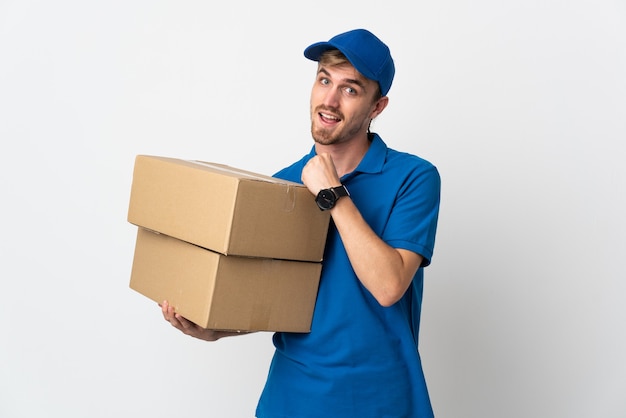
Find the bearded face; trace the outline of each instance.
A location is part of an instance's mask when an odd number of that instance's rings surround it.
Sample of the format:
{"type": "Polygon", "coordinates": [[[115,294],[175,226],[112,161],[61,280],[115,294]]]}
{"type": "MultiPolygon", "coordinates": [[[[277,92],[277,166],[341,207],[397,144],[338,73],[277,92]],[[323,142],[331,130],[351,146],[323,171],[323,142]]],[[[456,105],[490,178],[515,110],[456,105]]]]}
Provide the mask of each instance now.
{"type": "Polygon", "coordinates": [[[377,105],[373,100],[373,95],[377,90],[377,83],[364,77],[349,64],[343,64],[330,67],[320,67],[312,89],[310,109],[311,115],[311,133],[316,142],[323,145],[327,145],[345,142],[360,135],[366,135],[369,124],[377,105]]]}

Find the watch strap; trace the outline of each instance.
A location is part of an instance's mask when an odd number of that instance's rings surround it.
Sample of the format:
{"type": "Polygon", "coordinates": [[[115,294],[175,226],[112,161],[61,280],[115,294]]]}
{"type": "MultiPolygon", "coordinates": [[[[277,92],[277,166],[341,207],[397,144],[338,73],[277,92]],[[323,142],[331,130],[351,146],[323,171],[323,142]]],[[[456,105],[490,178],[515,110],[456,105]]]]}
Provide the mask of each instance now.
{"type": "Polygon", "coordinates": [[[335,187],[330,188],[330,190],[332,190],[338,200],[341,197],[350,196],[350,194],[345,185],[342,184],[342,185],[335,187]]]}

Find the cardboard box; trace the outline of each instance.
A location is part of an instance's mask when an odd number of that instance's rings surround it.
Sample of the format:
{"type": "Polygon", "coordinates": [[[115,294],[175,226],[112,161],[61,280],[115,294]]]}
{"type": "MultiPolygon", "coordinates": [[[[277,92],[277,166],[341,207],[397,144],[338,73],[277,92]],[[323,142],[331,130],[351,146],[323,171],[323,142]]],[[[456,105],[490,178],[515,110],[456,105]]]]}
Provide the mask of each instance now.
{"type": "Polygon", "coordinates": [[[322,261],[329,221],[329,214],[319,210],[314,201],[314,196],[301,184],[289,182],[219,164],[143,155],[138,155],[135,162],[128,217],[129,222],[200,246],[227,255],[234,255],[317,262],[322,261]]]}
{"type": "Polygon", "coordinates": [[[177,239],[139,227],[138,231],[131,276],[130,287],[158,303],[166,300],[184,317],[205,328],[225,330],[309,332],[321,273],[321,263],[223,255],[177,239]]]}

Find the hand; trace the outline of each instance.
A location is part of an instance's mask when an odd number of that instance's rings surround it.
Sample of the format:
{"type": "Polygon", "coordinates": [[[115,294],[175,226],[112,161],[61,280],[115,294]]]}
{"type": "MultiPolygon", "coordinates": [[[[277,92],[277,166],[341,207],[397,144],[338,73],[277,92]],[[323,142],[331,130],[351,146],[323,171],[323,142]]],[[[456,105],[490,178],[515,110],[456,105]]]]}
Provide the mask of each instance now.
{"type": "Polygon", "coordinates": [[[323,189],[340,186],[341,184],[335,165],[330,154],[323,153],[315,156],[309,160],[303,169],[301,178],[303,183],[305,184],[312,194],[316,195],[323,189]]]}
{"type": "Polygon", "coordinates": [[[223,331],[219,331],[203,328],[180,315],[176,313],[174,307],[170,306],[168,302],[164,301],[160,306],[165,320],[185,334],[206,341],[215,341],[223,337],[236,335],[240,335],[240,332],[223,331]]]}

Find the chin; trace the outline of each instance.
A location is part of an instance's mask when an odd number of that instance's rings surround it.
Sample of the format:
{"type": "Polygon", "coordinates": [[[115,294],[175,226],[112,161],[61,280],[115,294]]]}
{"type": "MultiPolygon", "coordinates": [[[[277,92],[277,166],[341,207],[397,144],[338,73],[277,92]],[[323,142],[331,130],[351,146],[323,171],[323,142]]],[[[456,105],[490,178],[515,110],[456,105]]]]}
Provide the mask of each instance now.
{"type": "Polygon", "coordinates": [[[312,136],[315,142],[324,145],[328,145],[333,144],[337,142],[337,138],[334,136],[328,135],[327,133],[318,131],[312,131],[312,136]]]}
{"type": "Polygon", "coordinates": [[[313,138],[316,143],[323,145],[331,145],[337,142],[335,138],[332,138],[315,136],[313,138]]]}

